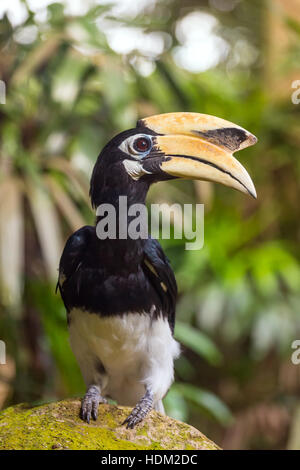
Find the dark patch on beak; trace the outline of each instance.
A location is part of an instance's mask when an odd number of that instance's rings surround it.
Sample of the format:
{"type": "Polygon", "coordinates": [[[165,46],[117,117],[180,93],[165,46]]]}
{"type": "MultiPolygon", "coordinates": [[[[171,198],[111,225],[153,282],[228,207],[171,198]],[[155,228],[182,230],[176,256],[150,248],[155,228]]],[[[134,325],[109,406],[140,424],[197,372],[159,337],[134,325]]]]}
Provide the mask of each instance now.
{"type": "Polygon", "coordinates": [[[243,143],[246,142],[249,144],[254,145],[257,141],[256,137],[246,132],[240,128],[222,128],[210,130],[204,132],[193,130],[193,133],[202,137],[213,144],[224,148],[229,150],[233,152],[243,148],[243,143]]]}

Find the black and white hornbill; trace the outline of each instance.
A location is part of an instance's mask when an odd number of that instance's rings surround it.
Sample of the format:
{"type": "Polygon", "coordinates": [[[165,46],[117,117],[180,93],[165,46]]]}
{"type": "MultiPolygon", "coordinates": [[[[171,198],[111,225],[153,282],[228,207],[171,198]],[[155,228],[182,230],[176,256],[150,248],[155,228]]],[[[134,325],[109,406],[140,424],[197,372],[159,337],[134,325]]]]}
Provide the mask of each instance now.
{"type": "MultiPolygon", "coordinates": [[[[108,396],[122,405],[135,406],[125,422],[131,429],[145,417],[151,408],[164,412],[162,401],[173,380],[173,362],[179,353],[179,346],[173,337],[177,289],[175,277],[168,260],[156,239],[108,238],[104,240],[97,237],[95,226],[85,226],[77,231],[68,239],[60,261],[58,286],[67,312],[71,346],[78,362],[87,388],[81,407],[81,416],[84,421],[97,420],[98,406],[108,396]]],[[[251,179],[244,167],[232,156],[233,152],[255,144],[257,139],[244,129],[230,122],[208,115],[181,112],[153,116],[138,121],[136,128],[125,131],[115,137],[104,147],[96,162],[91,179],[90,193],[92,204],[95,208],[104,203],[114,204],[118,216],[118,196],[127,196],[128,205],[136,203],[144,204],[151,183],[176,178],[183,178],[205,180],[221,183],[256,197],[255,189],[251,179]]]]}

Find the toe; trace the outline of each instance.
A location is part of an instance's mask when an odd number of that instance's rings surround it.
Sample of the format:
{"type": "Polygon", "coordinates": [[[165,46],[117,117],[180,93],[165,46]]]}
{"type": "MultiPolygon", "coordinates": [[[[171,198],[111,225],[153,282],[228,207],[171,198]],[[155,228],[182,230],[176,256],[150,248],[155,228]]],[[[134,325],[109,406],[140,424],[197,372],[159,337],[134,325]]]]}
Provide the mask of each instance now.
{"type": "Polygon", "coordinates": [[[92,402],[91,400],[87,398],[86,400],[86,397],[83,401],[81,409],[81,413],[80,415],[82,420],[87,422],[89,425],[90,421],[92,412],[92,402]]]}
{"type": "Polygon", "coordinates": [[[96,421],[98,417],[98,409],[99,403],[98,401],[94,401],[92,404],[92,410],[91,414],[93,419],[94,420],[96,421]]]}
{"type": "Polygon", "coordinates": [[[133,414],[130,414],[125,420],[122,424],[122,425],[126,425],[127,430],[128,429],[132,429],[143,419],[133,414]]]}

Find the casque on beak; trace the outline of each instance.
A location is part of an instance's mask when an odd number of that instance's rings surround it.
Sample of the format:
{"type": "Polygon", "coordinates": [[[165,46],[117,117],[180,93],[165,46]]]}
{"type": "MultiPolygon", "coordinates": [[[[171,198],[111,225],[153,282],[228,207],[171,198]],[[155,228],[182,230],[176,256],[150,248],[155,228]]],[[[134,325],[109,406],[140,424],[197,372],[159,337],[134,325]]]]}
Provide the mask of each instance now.
{"type": "Polygon", "coordinates": [[[248,193],[256,199],[256,191],[253,183],[247,171],[233,156],[234,152],[255,144],[258,141],[256,137],[244,129],[228,121],[209,115],[195,113],[179,112],[152,116],[139,121],[137,126],[146,127],[158,134],[155,138],[157,151],[162,153],[164,157],[160,167],[162,171],[176,177],[204,180],[221,183],[227,186],[232,187],[242,192],[248,193]]]}

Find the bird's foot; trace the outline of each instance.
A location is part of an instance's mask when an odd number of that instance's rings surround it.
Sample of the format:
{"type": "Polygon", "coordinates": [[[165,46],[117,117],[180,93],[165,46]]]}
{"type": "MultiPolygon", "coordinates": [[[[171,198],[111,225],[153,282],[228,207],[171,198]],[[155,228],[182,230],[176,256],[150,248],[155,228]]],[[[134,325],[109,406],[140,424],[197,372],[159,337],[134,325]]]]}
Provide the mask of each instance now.
{"type": "Polygon", "coordinates": [[[153,406],[153,394],[149,391],[147,391],[145,395],[133,409],[129,416],[128,416],[122,424],[125,425],[125,423],[128,430],[128,428],[132,429],[139,423],[143,420],[152,408],[153,406]]]}
{"type": "Polygon", "coordinates": [[[82,400],[80,415],[81,419],[89,424],[91,417],[96,421],[98,416],[98,407],[100,403],[107,403],[107,400],[101,396],[99,387],[95,385],[91,385],[88,389],[85,395],[82,400]]]}

